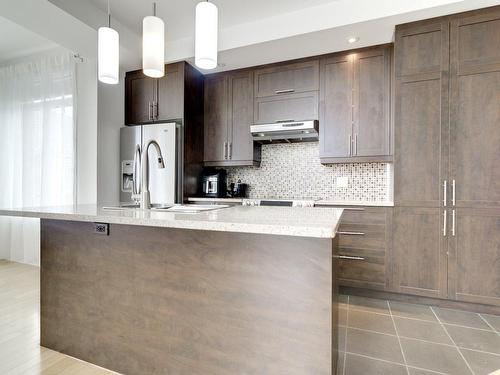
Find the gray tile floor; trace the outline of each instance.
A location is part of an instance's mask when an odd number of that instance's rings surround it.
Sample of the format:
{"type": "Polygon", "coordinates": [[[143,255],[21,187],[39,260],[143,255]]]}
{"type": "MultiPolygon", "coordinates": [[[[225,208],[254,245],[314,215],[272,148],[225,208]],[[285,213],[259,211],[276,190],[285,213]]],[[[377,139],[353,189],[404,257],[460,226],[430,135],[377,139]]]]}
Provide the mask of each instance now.
{"type": "Polygon", "coordinates": [[[412,304],[353,296],[341,296],[340,297],[339,334],[339,358],[338,375],[428,375],[437,374],[460,375],[487,375],[500,369],[500,316],[473,313],[430,306],[412,304]]]}

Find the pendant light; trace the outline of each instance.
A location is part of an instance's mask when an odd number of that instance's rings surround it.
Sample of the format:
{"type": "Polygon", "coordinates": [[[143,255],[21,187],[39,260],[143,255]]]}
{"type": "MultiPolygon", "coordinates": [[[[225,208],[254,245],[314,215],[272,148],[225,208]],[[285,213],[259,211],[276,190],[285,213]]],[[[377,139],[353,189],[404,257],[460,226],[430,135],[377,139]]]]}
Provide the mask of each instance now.
{"type": "Polygon", "coordinates": [[[108,27],[100,27],[98,30],[98,80],[107,84],[118,84],[119,80],[119,35],[117,31],[111,28],[110,2],[108,1],[108,27]]]}
{"type": "Polygon", "coordinates": [[[196,8],[195,31],[195,65],[202,69],[213,69],[217,67],[218,39],[218,10],[216,5],[207,1],[204,1],[197,4],[196,8]]]}
{"type": "Polygon", "coordinates": [[[153,16],[146,16],[143,20],[143,73],[150,77],[159,78],[164,76],[164,23],[160,18],[156,17],[156,3],[153,3],[153,16]]]}

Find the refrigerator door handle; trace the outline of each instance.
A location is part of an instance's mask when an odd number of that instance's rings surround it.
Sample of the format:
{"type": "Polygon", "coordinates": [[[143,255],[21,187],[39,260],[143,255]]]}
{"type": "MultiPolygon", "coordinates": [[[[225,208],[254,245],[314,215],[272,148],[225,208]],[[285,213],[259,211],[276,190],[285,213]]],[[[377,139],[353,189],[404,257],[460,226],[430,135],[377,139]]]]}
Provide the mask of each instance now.
{"type": "Polygon", "coordinates": [[[133,182],[132,193],[132,197],[134,200],[134,195],[136,196],[140,194],[141,192],[140,178],[141,172],[141,145],[137,144],[135,149],[133,167],[133,177],[132,184],[133,182]]]}

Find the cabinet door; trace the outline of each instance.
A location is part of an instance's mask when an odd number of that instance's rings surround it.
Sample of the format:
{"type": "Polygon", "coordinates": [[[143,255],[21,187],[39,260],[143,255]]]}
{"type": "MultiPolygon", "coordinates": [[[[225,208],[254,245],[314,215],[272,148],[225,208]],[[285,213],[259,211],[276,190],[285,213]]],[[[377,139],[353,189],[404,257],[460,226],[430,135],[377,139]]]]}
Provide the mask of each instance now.
{"type": "Polygon", "coordinates": [[[353,63],[354,55],[344,55],[321,60],[321,85],[319,141],[320,141],[320,158],[343,158],[351,156],[352,137],[352,105],[353,63]]]}
{"type": "Polygon", "coordinates": [[[132,125],[152,122],[152,112],[153,110],[152,105],[155,99],[157,86],[157,81],[144,75],[139,71],[127,73],[125,80],[125,90],[126,104],[125,123],[128,125],[132,125]]]}
{"type": "Polygon", "coordinates": [[[475,303],[480,303],[500,306],[500,209],[479,209],[457,208],[456,212],[454,236],[450,236],[450,264],[449,275],[450,297],[456,300],[475,303]]]}
{"type": "Polygon", "coordinates": [[[402,27],[396,29],[395,52],[396,79],[395,124],[394,189],[394,198],[396,206],[440,207],[443,199],[443,183],[448,175],[448,144],[449,140],[448,97],[448,22],[427,23],[402,27]]]}
{"type": "Polygon", "coordinates": [[[353,135],[353,154],[358,157],[390,156],[390,52],[389,48],[383,48],[354,54],[354,112],[353,135]]]}
{"type": "Polygon", "coordinates": [[[212,77],[207,77],[205,81],[205,91],[204,110],[205,114],[204,121],[204,162],[218,162],[227,160],[228,118],[227,77],[223,75],[217,75],[212,77]]]}
{"type": "Polygon", "coordinates": [[[303,93],[274,96],[262,98],[256,98],[255,103],[254,118],[256,124],[271,123],[289,121],[294,121],[313,120],[318,119],[318,91],[312,91],[303,93]]]}
{"type": "Polygon", "coordinates": [[[252,137],[250,131],[250,127],[253,123],[253,71],[230,74],[228,78],[228,104],[229,124],[228,128],[229,134],[229,157],[232,165],[252,165],[254,161],[254,146],[252,137]]]}
{"type": "Polygon", "coordinates": [[[447,296],[447,268],[446,237],[443,231],[444,218],[443,217],[444,211],[438,208],[395,207],[393,221],[393,231],[394,283],[395,290],[402,293],[431,297],[438,297],[442,298],[447,296]]]}
{"type": "Polygon", "coordinates": [[[262,97],[311,91],[317,91],[319,87],[319,64],[318,60],[282,65],[276,65],[271,67],[255,70],[255,97],[262,97]]]}
{"type": "Polygon", "coordinates": [[[500,9],[490,10],[482,15],[468,16],[453,20],[451,24],[451,49],[450,53],[451,77],[451,139],[450,160],[451,166],[450,177],[456,181],[456,206],[461,207],[485,208],[492,207],[500,208],[500,9]]]}
{"type": "Polygon", "coordinates": [[[157,106],[156,111],[156,121],[162,121],[182,119],[184,116],[183,112],[184,106],[184,74],[183,63],[177,63],[175,64],[170,64],[165,67],[165,76],[158,80],[158,96],[155,101],[157,106]]]}

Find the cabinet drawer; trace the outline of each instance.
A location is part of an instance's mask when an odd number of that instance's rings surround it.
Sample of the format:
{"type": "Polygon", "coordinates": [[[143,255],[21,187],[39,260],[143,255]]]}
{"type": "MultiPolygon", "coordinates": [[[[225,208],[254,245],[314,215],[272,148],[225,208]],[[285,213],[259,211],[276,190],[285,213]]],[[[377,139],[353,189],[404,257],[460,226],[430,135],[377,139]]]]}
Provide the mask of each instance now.
{"type": "Polygon", "coordinates": [[[292,94],[255,99],[254,116],[255,124],[271,123],[289,121],[316,120],[318,117],[318,91],[296,94],[292,94]]]}
{"type": "Polygon", "coordinates": [[[357,224],[341,223],[339,227],[339,245],[340,249],[346,248],[357,249],[371,249],[376,250],[380,249],[384,252],[387,245],[386,240],[386,225],[357,224]]]}
{"type": "Polygon", "coordinates": [[[386,223],[386,208],[382,207],[352,207],[344,208],[343,217],[342,215],[341,224],[382,224],[382,225],[386,223]]]}
{"type": "Polygon", "coordinates": [[[386,266],[384,257],[372,256],[367,255],[341,252],[338,259],[337,266],[338,277],[340,284],[344,286],[361,287],[383,290],[386,284],[386,266]],[[364,258],[362,259],[347,259],[342,257],[353,257],[364,258]]]}
{"type": "Polygon", "coordinates": [[[291,64],[260,69],[255,71],[255,98],[270,96],[310,91],[319,90],[319,60],[291,64]]]}

